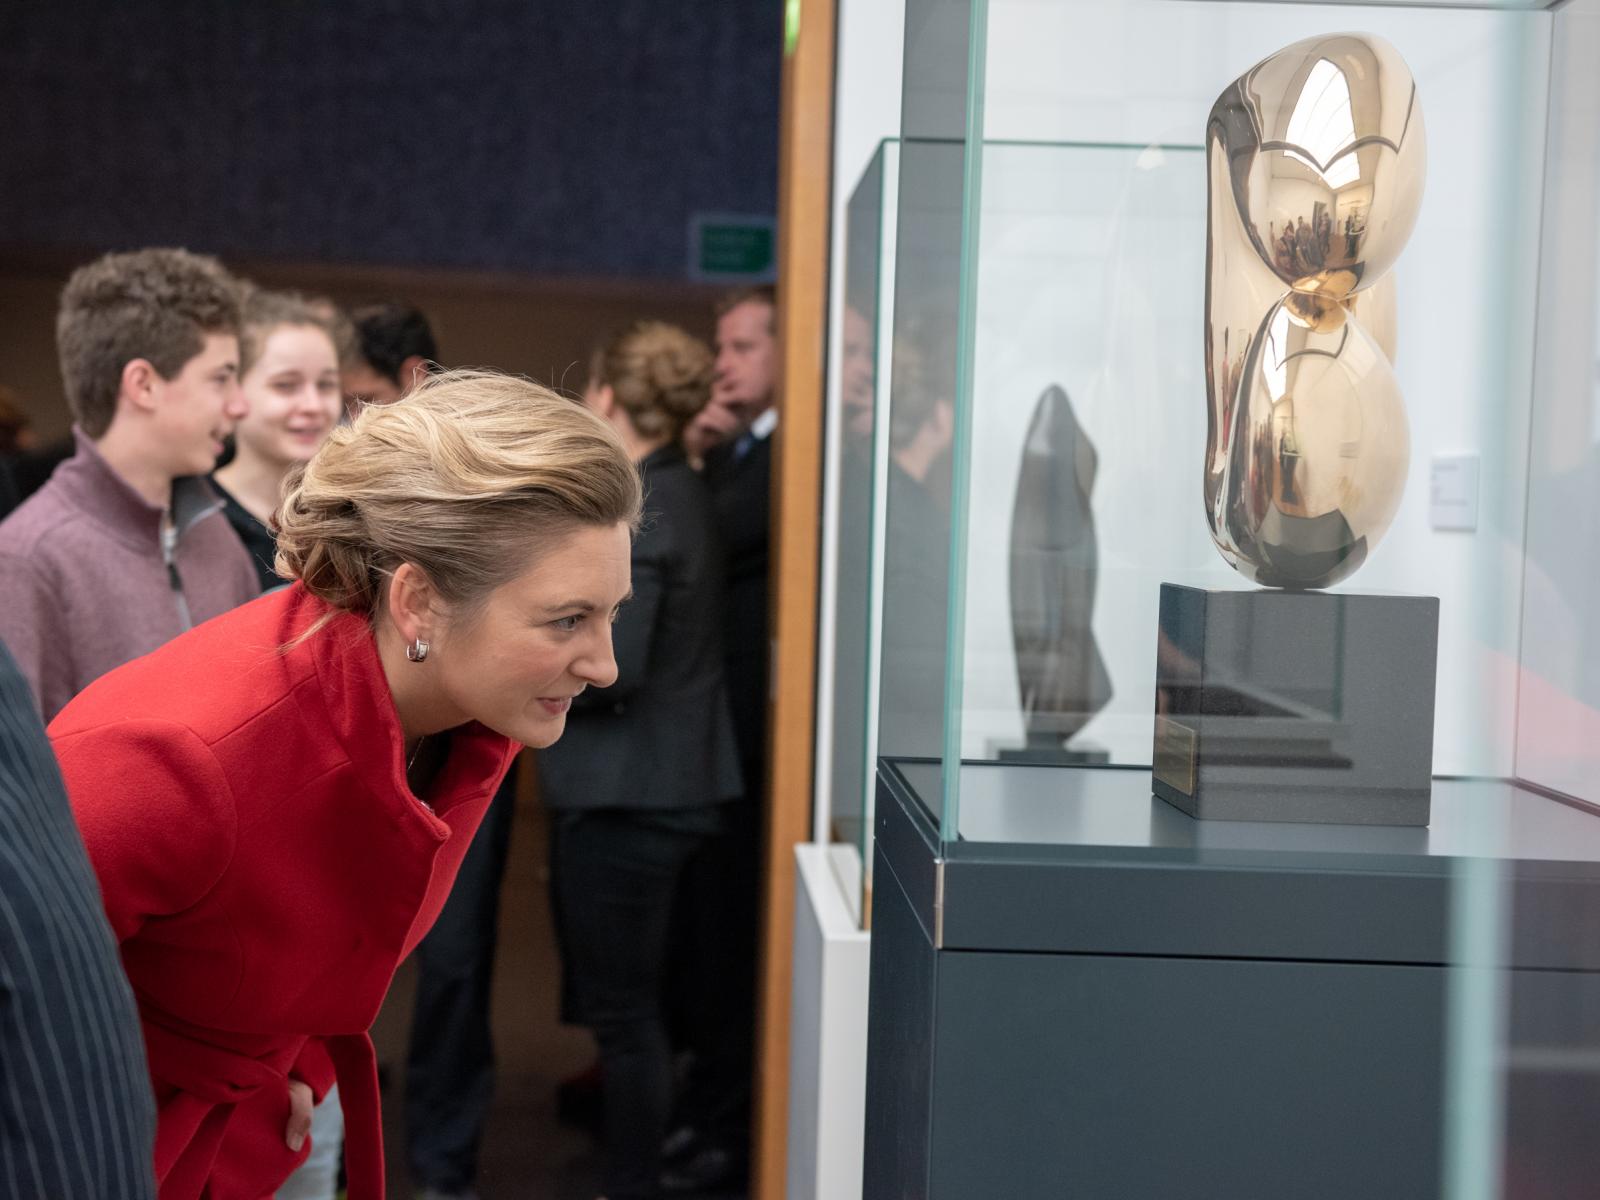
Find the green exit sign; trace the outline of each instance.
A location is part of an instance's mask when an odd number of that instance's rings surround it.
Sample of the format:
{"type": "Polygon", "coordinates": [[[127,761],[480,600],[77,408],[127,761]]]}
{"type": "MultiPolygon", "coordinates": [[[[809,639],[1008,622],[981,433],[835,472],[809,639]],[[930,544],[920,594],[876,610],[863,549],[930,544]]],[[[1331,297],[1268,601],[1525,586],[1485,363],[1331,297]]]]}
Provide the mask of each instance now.
{"type": "Polygon", "coordinates": [[[772,216],[698,213],[691,216],[689,228],[689,275],[691,279],[709,282],[770,282],[776,276],[776,221],[772,216]]]}

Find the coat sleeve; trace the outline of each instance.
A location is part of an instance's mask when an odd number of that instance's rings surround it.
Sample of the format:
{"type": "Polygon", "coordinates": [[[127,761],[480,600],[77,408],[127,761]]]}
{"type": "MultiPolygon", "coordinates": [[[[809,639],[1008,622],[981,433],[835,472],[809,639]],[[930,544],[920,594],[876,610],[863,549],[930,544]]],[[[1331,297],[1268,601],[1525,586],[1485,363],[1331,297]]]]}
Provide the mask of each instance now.
{"type": "Polygon", "coordinates": [[[233,854],[237,825],[231,787],[210,749],[187,727],[167,722],[134,720],[116,722],[52,737],[72,807],[99,882],[106,911],[119,944],[135,936],[149,919],[182,911],[199,901],[219,881],[233,854]]]}
{"type": "Polygon", "coordinates": [[[313,1090],[314,1103],[321,1103],[336,1080],[336,1071],[325,1041],[320,1036],[311,1036],[288,1072],[290,1078],[306,1083],[313,1090]]]}

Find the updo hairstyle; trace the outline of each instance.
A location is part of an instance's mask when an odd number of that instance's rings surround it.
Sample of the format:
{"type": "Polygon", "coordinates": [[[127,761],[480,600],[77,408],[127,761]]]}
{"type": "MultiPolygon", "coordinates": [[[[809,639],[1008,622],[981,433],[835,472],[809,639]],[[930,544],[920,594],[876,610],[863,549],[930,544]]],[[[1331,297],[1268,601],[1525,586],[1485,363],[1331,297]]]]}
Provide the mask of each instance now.
{"type": "Polygon", "coordinates": [[[283,327],[313,328],[325,333],[338,355],[340,348],[340,332],[327,307],[293,292],[271,290],[246,284],[241,297],[241,317],[239,339],[240,357],[239,374],[242,379],[259,360],[272,333],[283,327]]]}
{"type": "Polygon", "coordinates": [[[274,525],[277,533],[276,570],[336,608],[377,619],[388,579],[405,561],[420,567],[455,615],[470,614],[494,589],[514,578],[561,538],[583,526],[637,525],[641,503],[640,478],[612,427],[594,414],[532,381],[484,370],[454,370],[432,374],[396,404],[365,407],[351,424],[336,428],[311,461],[292,470],[274,525]]]}
{"type": "Polygon", "coordinates": [[[714,370],[713,352],[705,343],[675,325],[649,320],[636,322],[595,354],[591,368],[591,384],[610,386],[617,401],[640,435],[647,438],[665,437],[674,442],[709,400],[714,370]]]}

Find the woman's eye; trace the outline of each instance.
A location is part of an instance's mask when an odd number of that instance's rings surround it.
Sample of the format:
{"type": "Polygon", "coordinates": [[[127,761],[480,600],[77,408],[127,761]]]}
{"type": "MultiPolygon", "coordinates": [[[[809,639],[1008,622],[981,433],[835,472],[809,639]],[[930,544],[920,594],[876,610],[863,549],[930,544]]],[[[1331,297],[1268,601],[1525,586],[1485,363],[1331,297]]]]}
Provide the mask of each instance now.
{"type": "Polygon", "coordinates": [[[558,619],[552,622],[553,627],[562,632],[575,632],[583,620],[581,614],[558,619]]]}

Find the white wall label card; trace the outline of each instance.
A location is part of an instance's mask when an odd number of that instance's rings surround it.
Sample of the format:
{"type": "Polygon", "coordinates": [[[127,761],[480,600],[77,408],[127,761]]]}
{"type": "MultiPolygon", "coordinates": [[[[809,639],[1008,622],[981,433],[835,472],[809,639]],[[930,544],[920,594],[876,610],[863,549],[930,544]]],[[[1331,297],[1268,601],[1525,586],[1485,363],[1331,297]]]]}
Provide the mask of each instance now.
{"type": "Polygon", "coordinates": [[[1438,455],[1432,459],[1430,505],[1432,529],[1437,530],[1473,531],[1478,525],[1479,461],[1478,455],[1438,455]]]}

